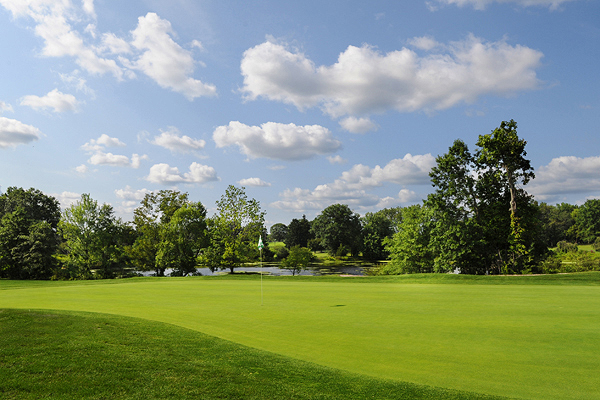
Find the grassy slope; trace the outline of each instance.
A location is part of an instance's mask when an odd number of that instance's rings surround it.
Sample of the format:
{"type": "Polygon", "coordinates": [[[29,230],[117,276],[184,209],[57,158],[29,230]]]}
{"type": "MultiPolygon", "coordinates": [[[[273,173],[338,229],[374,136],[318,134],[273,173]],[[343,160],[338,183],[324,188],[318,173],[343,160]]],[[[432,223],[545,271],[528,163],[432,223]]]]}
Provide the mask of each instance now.
{"type": "Polygon", "coordinates": [[[249,348],[172,325],[104,314],[15,310],[0,310],[0,398],[5,399],[38,399],[43,398],[88,399],[168,399],[344,399],[493,399],[491,397],[371,378],[300,361],[249,348]]]}
{"type": "Polygon", "coordinates": [[[530,398],[600,398],[598,374],[600,367],[600,352],[596,351],[600,338],[598,323],[600,319],[600,273],[544,277],[459,277],[446,275],[370,278],[269,278],[264,280],[264,304],[260,306],[260,288],[257,278],[227,278],[137,279],[118,282],[0,282],[0,307],[41,308],[103,312],[139,317],[176,324],[250,346],[328,366],[390,379],[492,394],[530,398]]]}

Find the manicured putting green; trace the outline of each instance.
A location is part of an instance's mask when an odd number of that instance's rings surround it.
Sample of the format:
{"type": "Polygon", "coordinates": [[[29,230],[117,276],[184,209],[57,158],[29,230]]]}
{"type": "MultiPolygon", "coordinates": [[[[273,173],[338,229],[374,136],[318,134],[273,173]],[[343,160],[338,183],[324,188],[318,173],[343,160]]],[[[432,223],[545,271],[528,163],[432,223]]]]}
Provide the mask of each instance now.
{"type": "Polygon", "coordinates": [[[377,377],[434,386],[511,397],[550,399],[600,398],[600,286],[592,285],[457,284],[407,284],[397,280],[309,279],[296,280],[273,278],[263,280],[263,302],[261,306],[260,283],[258,279],[199,278],[135,279],[119,281],[19,283],[0,281],[0,308],[39,308],[110,313],[170,323],[260,349],[327,366],[377,377]]]}

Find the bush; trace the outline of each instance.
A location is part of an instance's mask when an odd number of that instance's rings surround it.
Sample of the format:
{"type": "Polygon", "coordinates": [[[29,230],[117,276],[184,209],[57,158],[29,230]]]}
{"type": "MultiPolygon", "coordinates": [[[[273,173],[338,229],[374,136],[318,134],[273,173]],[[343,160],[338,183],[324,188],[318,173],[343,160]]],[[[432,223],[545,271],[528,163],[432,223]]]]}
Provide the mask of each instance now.
{"type": "Polygon", "coordinates": [[[592,247],[594,250],[595,251],[600,251],[600,237],[597,237],[595,241],[592,245],[592,247]]]}
{"type": "Polygon", "coordinates": [[[561,241],[557,243],[557,247],[556,249],[557,253],[565,253],[576,252],[578,251],[578,247],[576,244],[567,242],[568,241],[561,241]]]}
{"type": "Polygon", "coordinates": [[[277,248],[275,253],[278,260],[282,260],[288,257],[289,254],[289,250],[285,247],[282,246],[277,248]]]}

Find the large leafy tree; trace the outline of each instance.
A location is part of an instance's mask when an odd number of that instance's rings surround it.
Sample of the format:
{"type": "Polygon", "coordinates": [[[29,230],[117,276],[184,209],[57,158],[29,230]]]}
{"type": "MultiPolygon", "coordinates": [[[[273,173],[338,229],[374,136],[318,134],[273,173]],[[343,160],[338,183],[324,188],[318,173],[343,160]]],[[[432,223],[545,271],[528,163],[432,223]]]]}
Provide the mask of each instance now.
{"type": "Polygon", "coordinates": [[[582,240],[585,243],[593,243],[596,238],[600,237],[600,199],[589,199],[573,213],[574,221],[575,219],[575,227],[578,238],[582,240]]]}
{"type": "Polygon", "coordinates": [[[260,236],[264,231],[264,220],[265,212],[261,210],[260,203],[254,199],[248,199],[244,187],[237,187],[230,185],[217,203],[217,212],[208,222],[208,232],[210,240],[210,245],[203,253],[203,261],[211,270],[224,269],[229,269],[231,273],[242,264],[256,259],[259,255],[257,244],[260,236]]]}
{"type": "Polygon", "coordinates": [[[330,254],[336,254],[340,248],[346,248],[353,255],[358,255],[361,249],[362,243],[362,228],[359,215],[353,212],[347,205],[339,204],[334,204],[324,209],[320,215],[315,218],[311,225],[311,230],[316,238],[320,239],[323,246],[327,249],[330,254]]]}
{"type": "Polygon", "coordinates": [[[522,189],[534,176],[530,163],[526,158],[525,146],[526,142],[517,136],[517,123],[512,121],[504,122],[490,134],[479,136],[476,153],[471,153],[464,141],[456,140],[447,153],[436,158],[437,165],[431,170],[430,175],[435,192],[429,195],[423,206],[428,210],[427,220],[422,223],[429,238],[426,250],[433,259],[433,271],[444,272],[457,269],[464,273],[478,274],[489,273],[512,273],[524,271],[534,266],[544,254],[545,248],[540,238],[539,208],[530,195],[522,189]]]}
{"type": "Polygon", "coordinates": [[[57,264],[54,255],[58,247],[57,225],[60,219],[60,210],[58,201],[36,189],[31,188],[27,190],[10,186],[4,194],[0,195],[0,277],[6,277],[14,279],[47,279],[52,275],[57,264]]]}
{"type": "Polygon", "coordinates": [[[363,248],[362,252],[364,257],[371,260],[382,260],[388,258],[389,252],[385,249],[384,240],[392,235],[396,232],[398,213],[398,209],[385,209],[374,213],[368,213],[362,218],[363,226],[362,230],[363,234],[363,248]]]}
{"type": "Polygon", "coordinates": [[[314,238],[314,234],[311,232],[311,222],[307,220],[306,216],[304,214],[301,219],[293,219],[290,223],[287,228],[287,233],[284,239],[285,246],[290,249],[295,246],[307,247],[310,240],[314,238]]]}
{"type": "Polygon", "coordinates": [[[270,241],[279,242],[281,242],[285,240],[288,231],[288,227],[285,224],[281,223],[277,223],[273,225],[272,225],[270,229],[270,233],[269,237],[270,241]]]}
{"type": "Polygon", "coordinates": [[[544,203],[539,204],[541,224],[542,222],[541,235],[544,242],[547,247],[555,247],[559,241],[575,242],[577,239],[574,233],[575,227],[575,221],[573,217],[573,213],[577,206],[565,203],[555,205],[551,205],[544,203]]]}
{"type": "Polygon", "coordinates": [[[134,218],[133,222],[138,236],[132,249],[133,256],[136,268],[143,271],[150,271],[154,270],[158,276],[164,276],[165,264],[157,264],[156,259],[161,241],[161,232],[169,223],[176,211],[188,202],[188,194],[173,190],[162,190],[158,192],[147,193],[141,202],[139,207],[134,210],[134,218]]]}
{"type": "Polygon", "coordinates": [[[191,273],[195,272],[202,249],[207,246],[206,229],[206,210],[200,202],[195,203],[187,203],[175,211],[168,223],[163,225],[160,232],[161,240],[159,244],[156,259],[157,266],[163,270],[170,268],[173,270],[172,275],[184,276],[191,273]]]}
{"type": "Polygon", "coordinates": [[[112,277],[127,264],[129,260],[124,248],[128,244],[126,239],[131,238],[130,229],[115,215],[112,206],[105,204],[100,205],[88,194],[83,194],[78,202],[64,210],[59,226],[59,230],[65,241],[65,246],[67,253],[67,278],[91,278],[95,277],[106,278],[112,277]]]}

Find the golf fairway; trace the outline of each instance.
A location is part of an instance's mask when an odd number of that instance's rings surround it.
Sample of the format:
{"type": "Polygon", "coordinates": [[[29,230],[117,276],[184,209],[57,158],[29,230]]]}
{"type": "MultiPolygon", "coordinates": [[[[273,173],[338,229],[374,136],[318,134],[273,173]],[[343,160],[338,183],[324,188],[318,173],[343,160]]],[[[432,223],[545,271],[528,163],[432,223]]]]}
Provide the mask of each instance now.
{"type": "Polygon", "coordinates": [[[116,281],[70,282],[26,282],[0,281],[0,308],[17,308],[71,310],[116,314],[170,323],[249,346],[331,367],[388,379],[503,396],[538,399],[600,399],[600,286],[564,285],[405,284],[396,282],[310,279],[296,280],[271,278],[263,279],[262,300],[260,279],[216,279],[199,277],[195,278],[145,278],[116,281]]]}

